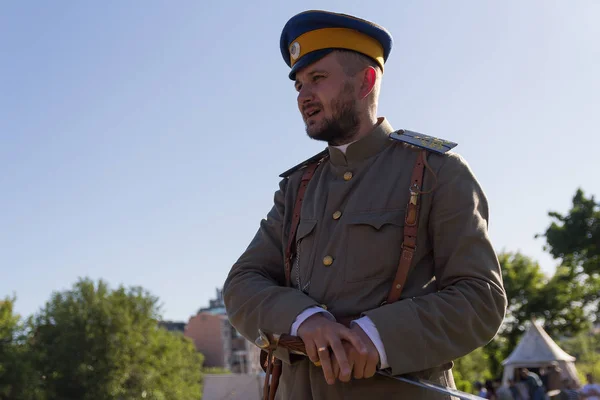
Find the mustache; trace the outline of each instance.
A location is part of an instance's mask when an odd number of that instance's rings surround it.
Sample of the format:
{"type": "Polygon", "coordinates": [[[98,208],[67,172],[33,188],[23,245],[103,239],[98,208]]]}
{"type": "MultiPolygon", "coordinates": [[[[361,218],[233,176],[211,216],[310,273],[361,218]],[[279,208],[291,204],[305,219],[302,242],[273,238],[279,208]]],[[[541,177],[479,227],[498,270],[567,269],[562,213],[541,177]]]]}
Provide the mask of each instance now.
{"type": "Polygon", "coordinates": [[[302,107],[302,112],[304,112],[308,109],[310,108],[314,108],[318,107],[319,108],[323,108],[322,103],[318,102],[312,102],[310,103],[304,104],[302,107]]]}

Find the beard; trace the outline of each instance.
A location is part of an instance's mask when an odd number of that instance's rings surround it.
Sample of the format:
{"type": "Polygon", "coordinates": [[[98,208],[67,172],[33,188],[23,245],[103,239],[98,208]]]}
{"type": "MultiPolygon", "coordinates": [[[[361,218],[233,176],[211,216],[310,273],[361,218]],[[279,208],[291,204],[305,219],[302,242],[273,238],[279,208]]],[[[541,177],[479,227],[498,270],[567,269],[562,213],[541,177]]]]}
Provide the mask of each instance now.
{"type": "Polygon", "coordinates": [[[338,96],[331,103],[332,116],[321,121],[311,126],[306,123],[306,132],[309,137],[315,140],[324,141],[333,146],[340,145],[350,142],[357,133],[359,128],[360,122],[357,110],[357,101],[352,97],[353,87],[350,83],[346,83],[338,96]]]}

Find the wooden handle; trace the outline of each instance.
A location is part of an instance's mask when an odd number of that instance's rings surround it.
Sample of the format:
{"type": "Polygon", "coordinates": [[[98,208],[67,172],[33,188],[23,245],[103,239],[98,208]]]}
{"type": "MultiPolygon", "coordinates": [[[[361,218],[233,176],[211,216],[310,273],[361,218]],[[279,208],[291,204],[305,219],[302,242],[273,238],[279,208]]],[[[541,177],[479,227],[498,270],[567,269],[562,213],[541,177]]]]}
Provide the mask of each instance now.
{"type": "Polygon", "coordinates": [[[297,336],[294,336],[286,334],[283,334],[279,337],[278,346],[294,352],[299,353],[303,355],[307,355],[305,345],[301,338],[297,336]]]}

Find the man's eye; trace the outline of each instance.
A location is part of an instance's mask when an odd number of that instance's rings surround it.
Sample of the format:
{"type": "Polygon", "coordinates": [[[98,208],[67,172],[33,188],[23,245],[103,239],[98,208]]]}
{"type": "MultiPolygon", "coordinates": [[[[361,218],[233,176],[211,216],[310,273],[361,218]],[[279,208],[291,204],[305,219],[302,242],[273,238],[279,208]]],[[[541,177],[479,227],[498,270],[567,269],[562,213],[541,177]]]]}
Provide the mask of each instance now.
{"type": "Polygon", "coordinates": [[[315,75],[315,77],[314,75],[312,79],[313,81],[314,82],[315,82],[320,79],[324,77],[325,76],[319,75],[315,75]]]}

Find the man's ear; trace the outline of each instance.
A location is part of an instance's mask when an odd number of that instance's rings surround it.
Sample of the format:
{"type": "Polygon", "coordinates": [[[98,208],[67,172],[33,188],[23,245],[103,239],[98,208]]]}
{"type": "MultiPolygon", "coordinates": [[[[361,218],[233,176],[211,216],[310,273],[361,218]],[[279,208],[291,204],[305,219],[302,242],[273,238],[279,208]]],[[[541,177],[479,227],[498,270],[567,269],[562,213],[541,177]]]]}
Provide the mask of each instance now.
{"type": "Polygon", "coordinates": [[[377,73],[374,67],[368,66],[362,73],[362,79],[360,93],[359,92],[360,99],[364,99],[366,97],[371,93],[374,88],[376,81],[377,77],[377,73]]]}

